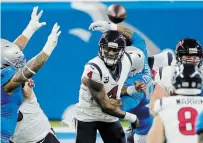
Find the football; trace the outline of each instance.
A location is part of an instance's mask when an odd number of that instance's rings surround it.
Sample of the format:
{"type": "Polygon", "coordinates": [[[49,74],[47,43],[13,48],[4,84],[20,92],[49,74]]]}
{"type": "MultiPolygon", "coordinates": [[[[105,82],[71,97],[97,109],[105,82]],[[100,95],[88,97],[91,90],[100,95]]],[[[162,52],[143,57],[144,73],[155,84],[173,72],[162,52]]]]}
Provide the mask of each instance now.
{"type": "Polygon", "coordinates": [[[117,4],[113,4],[109,6],[108,9],[107,15],[108,15],[110,21],[117,24],[120,23],[125,20],[126,16],[126,9],[121,5],[117,4]]]}

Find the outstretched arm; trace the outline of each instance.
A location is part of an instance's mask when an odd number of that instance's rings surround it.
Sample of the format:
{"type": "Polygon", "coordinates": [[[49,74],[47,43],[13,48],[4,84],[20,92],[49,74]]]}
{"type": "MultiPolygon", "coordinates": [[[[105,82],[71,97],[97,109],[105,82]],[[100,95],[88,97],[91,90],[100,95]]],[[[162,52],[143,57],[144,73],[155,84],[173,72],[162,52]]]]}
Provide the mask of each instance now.
{"type": "Polygon", "coordinates": [[[131,39],[134,32],[130,29],[126,27],[119,25],[117,25],[117,30],[125,36],[126,38],[131,39]]]}
{"type": "Polygon", "coordinates": [[[55,48],[57,44],[59,35],[60,35],[61,31],[58,32],[60,26],[56,25],[58,24],[56,23],[53,28],[51,34],[50,34],[46,44],[45,45],[41,52],[33,58],[27,62],[25,66],[13,76],[9,82],[5,84],[4,89],[4,90],[6,93],[10,93],[18,87],[24,83],[29,79],[36,73],[38,72],[38,71],[43,65],[49,57],[52,52],[55,48]]]}
{"type": "Polygon", "coordinates": [[[41,52],[26,63],[26,64],[22,69],[22,70],[16,73],[11,80],[11,81],[16,82],[20,84],[24,83],[26,81],[30,78],[41,68],[48,58],[49,56],[45,53],[43,51],[41,52]]]}
{"type": "Polygon", "coordinates": [[[107,21],[103,21],[99,20],[99,21],[94,22],[90,24],[89,29],[93,31],[99,31],[104,32],[110,30],[114,30],[118,31],[124,35],[126,37],[124,38],[130,39],[133,41],[131,42],[136,42],[136,45],[133,46],[135,46],[142,49],[142,48],[146,48],[145,42],[143,38],[138,34],[133,31],[129,28],[125,27],[121,25],[117,25],[113,23],[107,21]]]}
{"type": "Polygon", "coordinates": [[[117,25],[117,30],[125,36],[125,38],[129,39],[130,40],[131,40],[133,46],[141,50],[142,50],[142,51],[144,54],[147,60],[148,56],[146,44],[144,38],[134,31],[127,27],[121,25],[117,25]]]}
{"type": "Polygon", "coordinates": [[[17,46],[18,44],[18,47],[21,49],[19,50],[24,50],[24,49],[29,41],[24,35],[20,35],[14,42],[17,46]]]}
{"type": "Polygon", "coordinates": [[[43,26],[47,24],[45,22],[39,23],[39,21],[43,13],[43,10],[40,11],[38,15],[37,16],[38,7],[34,7],[33,10],[33,11],[31,15],[31,19],[25,30],[23,32],[14,42],[17,46],[18,45],[21,50],[25,50],[24,49],[27,44],[29,40],[36,31],[43,26]]]}

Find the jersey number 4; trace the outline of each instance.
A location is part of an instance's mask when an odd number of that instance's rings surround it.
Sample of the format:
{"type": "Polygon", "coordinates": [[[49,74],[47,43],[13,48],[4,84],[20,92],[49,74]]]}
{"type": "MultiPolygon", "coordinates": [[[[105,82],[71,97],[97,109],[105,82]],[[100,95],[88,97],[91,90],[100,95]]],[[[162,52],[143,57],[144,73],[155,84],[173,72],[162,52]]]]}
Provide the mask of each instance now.
{"type": "Polygon", "coordinates": [[[113,98],[116,99],[117,95],[118,85],[114,87],[107,93],[107,94],[109,98],[113,98]]]}
{"type": "Polygon", "coordinates": [[[198,113],[194,108],[190,107],[183,107],[185,108],[181,108],[178,112],[179,128],[180,132],[184,135],[195,135],[195,126],[196,118],[198,114],[198,113]]]}
{"type": "Polygon", "coordinates": [[[86,75],[91,79],[92,79],[92,76],[93,72],[91,71],[86,75]]]}

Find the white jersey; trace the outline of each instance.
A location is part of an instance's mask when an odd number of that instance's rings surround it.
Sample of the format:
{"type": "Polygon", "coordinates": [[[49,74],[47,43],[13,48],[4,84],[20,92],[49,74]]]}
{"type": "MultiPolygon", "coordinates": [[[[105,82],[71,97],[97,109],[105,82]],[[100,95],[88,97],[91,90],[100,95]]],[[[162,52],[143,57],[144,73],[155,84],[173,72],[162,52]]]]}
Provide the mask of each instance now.
{"type": "Polygon", "coordinates": [[[155,77],[155,78],[154,82],[166,90],[170,96],[170,91],[171,93],[173,89],[172,82],[173,76],[175,71],[177,67],[175,66],[165,66],[167,67],[163,67],[159,68],[159,69],[155,77]]]}
{"type": "MultiPolygon", "coordinates": [[[[81,79],[85,78],[83,77],[89,78],[94,81],[103,84],[106,92],[109,98],[121,99],[120,98],[120,96],[121,90],[131,68],[132,62],[131,58],[130,57],[126,52],[123,56],[123,58],[119,67],[120,75],[118,79],[116,80],[113,78],[105,64],[102,59],[98,56],[88,62],[85,66],[85,68],[81,79]]],[[[86,86],[82,83],[80,87],[79,96],[79,101],[76,105],[76,112],[75,116],[77,120],[88,122],[97,121],[110,122],[114,122],[120,119],[117,119],[119,118],[103,113],[102,110],[98,104],[93,99],[91,94],[89,91],[88,87],[86,86]]]]}
{"type": "Polygon", "coordinates": [[[165,135],[167,142],[168,143],[197,143],[197,136],[195,131],[196,117],[202,112],[203,106],[203,97],[199,96],[174,96],[172,97],[163,97],[163,98],[156,101],[154,109],[155,111],[160,117],[164,125],[165,135]]]}
{"type": "MultiPolygon", "coordinates": [[[[19,112],[21,112],[23,116],[22,120],[18,122],[17,123],[15,131],[12,137],[11,138],[12,141],[18,143],[35,143],[41,140],[50,132],[51,128],[50,122],[40,107],[40,106],[35,95],[33,95],[33,98],[29,99],[25,99],[23,103],[21,105],[19,109],[19,112]]],[[[31,93],[34,94],[34,92],[31,93]]]]}
{"type": "Polygon", "coordinates": [[[173,53],[169,52],[161,52],[161,53],[154,55],[151,57],[149,57],[149,64],[152,70],[159,71],[157,70],[161,67],[170,66],[173,64],[174,58],[173,53]]]}

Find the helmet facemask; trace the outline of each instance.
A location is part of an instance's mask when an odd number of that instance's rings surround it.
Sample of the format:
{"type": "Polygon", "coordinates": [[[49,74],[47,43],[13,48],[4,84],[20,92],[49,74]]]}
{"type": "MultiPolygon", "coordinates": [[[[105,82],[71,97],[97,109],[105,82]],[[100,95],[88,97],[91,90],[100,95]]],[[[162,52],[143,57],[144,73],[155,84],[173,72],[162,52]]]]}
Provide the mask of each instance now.
{"type": "Polygon", "coordinates": [[[117,43],[115,43],[109,42],[108,45],[100,45],[100,56],[108,66],[113,66],[117,64],[117,63],[121,61],[124,53],[124,49],[123,48],[119,48],[117,43]]]}
{"type": "Polygon", "coordinates": [[[104,62],[107,66],[113,67],[122,60],[125,50],[124,50],[126,46],[126,43],[124,38],[119,32],[115,31],[109,31],[105,33],[104,33],[101,38],[99,42],[99,55],[100,57],[104,62]]]}
{"type": "Polygon", "coordinates": [[[181,60],[183,64],[186,63],[192,64],[196,66],[199,66],[201,62],[200,58],[201,57],[197,56],[193,55],[195,56],[182,56],[181,60]]]}
{"type": "Polygon", "coordinates": [[[184,64],[187,63],[192,64],[198,67],[200,67],[202,64],[202,56],[201,56],[198,54],[186,54],[182,53],[184,54],[176,54],[176,58],[178,65],[184,64]]]}
{"type": "Polygon", "coordinates": [[[177,63],[178,65],[186,63],[190,63],[199,67],[201,66],[202,62],[202,50],[201,46],[198,41],[197,41],[194,39],[187,38],[182,40],[178,43],[178,44],[176,48],[176,57],[177,63]]]}

